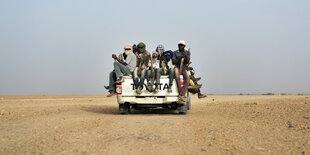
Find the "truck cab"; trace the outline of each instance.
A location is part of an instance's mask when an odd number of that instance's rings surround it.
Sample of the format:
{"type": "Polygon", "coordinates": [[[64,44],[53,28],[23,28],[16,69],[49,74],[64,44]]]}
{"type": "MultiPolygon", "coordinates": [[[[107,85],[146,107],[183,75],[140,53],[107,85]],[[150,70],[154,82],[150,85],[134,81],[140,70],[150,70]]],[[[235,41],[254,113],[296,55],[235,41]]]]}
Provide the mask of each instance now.
{"type": "MultiPolygon", "coordinates": [[[[129,109],[140,110],[152,108],[164,108],[174,110],[178,110],[179,114],[186,114],[190,108],[191,104],[190,94],[191,93],[187,92],[186,97],[186,102],[179,102],[179,95],[177,85],[174,78],[173,84],[171,88],[172,92],[168,92],[168,88],[169,78],[167,75],[163,75],[160,80],[161,82],[159,86],[159,90],[157,93],[149,92],[146,88],[146,82],[145,82],[141,92],[141,94],[137,94],[135,90],[135,86],[133,80],[131,76],[123,76],[124,82],[120,83],[116,83],[116,87],[117,99],[119,106],[119,114],[127,114],[131,111],[129,109]]],[[[183,85],[183,79],[181,74],[181,85],[183,85]]]]}

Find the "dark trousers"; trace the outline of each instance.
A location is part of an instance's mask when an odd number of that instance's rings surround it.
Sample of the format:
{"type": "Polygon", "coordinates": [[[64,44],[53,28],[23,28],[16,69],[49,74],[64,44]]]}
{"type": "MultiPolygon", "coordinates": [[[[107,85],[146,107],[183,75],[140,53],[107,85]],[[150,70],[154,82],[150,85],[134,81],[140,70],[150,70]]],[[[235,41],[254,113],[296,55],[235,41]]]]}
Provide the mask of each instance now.
{"type": "MultiPolygon", "coordinates": [[[[194,81],[195,77],[192,75],[190,75],[190,79],[193,81],[195,85],[199,85],[197,84],[199,83],[195,82],[194,81]]],[[[193,93],[197,93],[200,94],[200,88],[197,90],[190,91],[193,93]]]]}
{"type": "Polygon", "coordinates": [[[109,80],[109,92],[114,91],[115,91],[116,74],[114,69],[111,73],[110,71],[109,80]]]}

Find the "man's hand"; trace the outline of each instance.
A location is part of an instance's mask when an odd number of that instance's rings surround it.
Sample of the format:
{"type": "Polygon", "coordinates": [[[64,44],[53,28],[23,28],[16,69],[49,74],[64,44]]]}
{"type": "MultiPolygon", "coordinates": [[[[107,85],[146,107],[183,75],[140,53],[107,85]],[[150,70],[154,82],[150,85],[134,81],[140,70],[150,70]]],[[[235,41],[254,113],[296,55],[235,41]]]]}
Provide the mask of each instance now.
{"type": "Polygon", "coordinates": [[[114,54],[112,54],[112,58],[117,59],[117,56],[114,54]]]}
{"type": "Polygon", "coordinates": [[[137,57],[137,59],[140,63],[142,60],[142,58],[141,57],[137,57]]]}
{"type": "Polygon", "coordinates": [[[160,60],[163,61],[164,61],[164,57],[165,56],[161,55],[160,60]]]}
{"type": "Polygon", "coordinates": [[[185,56],[185,52],[181,52],[181,57],[184,58],[185,58],[186,54],[185,56]]]}

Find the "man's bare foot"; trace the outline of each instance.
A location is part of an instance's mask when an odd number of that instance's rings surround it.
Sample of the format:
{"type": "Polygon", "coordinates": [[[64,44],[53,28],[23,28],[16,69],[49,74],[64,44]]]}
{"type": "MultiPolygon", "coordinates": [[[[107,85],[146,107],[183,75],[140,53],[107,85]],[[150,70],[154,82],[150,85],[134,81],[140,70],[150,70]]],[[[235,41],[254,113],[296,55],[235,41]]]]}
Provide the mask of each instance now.
{"type": "Polygon", "coordinates": [[[170,94],[172,91],[172,90],[171,87],[172,89],[172,84],[169,84],[168,91],[170,94]]]}
{"type": "Polygon", "coordinates": [[[147,81],[147,85],[146,89],[150,92],[154,91],[153,90],[153,84],[149,81],[148,83],[147,81]]]}
{"type": "Polygon", "coordinates": [[[159,92],[158,85],[159,87],[159,83],[156,83],[155,86],[154,93],[158,93],[159,92]]]}
{"type": "Polygon", "coordinates": [[[116,82],[116,83],[120,83],[124,82],[124,81],[123,77],[121,77],[117,79],[116,82]]]}
{"type": "Polygon", "coordinates": [[[157,87],[156,87],[153,92],[156,93],[160,92],[159,91],[157,87]]]}
{"type": "Polygon", "coordinates": [[[141,93],[141,87],[140,86],[136,89],[136,92],[139,96],[141,93]]]}
{"type": "Polygon", "coordinates": [[[186,97],[185,96],[181,96],[180,94],[179,99],[180,102],[185,102],[186,101],[186,97]],[[185,97],[185,98],[184,99],[184,97],[185,97]]]}
{"type": "Polygon", "coordinates": [[[113,91],[111,91],[110,94],[107,95],[107,97],[111,97],[111,96],[115,95],[115,92],[113,91]]]}

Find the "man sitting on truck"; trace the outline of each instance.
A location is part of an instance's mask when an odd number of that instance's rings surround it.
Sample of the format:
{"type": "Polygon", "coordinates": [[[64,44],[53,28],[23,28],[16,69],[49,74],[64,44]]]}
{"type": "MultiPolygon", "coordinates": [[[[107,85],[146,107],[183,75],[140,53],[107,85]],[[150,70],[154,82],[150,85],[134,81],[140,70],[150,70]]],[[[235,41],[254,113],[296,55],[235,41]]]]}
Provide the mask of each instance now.
{"type": "Polygon", "coordinates": [[[186,47],[185,41],[182,40],[178,42],[178,50],[175,51],[173,55],[173,62],[175,66],[175,73],[177,85],[179,93],[179,101],[184,102],[186,101],[186,97],[185,95],[187,91],[189,83],[189,76],[187,72],[187,68],[186,67],[190,60],[190,52],[186,50],[185,49],[185,45],[186,47]],[[183,87],[181,87],[180,76],[181,73],[183,76],[183,80],[184,82],[183,87]]]}
{"type": "MultiPolygon", "coordinates": [[[[114,69],[111,73],[110,71],[109,77],[109,81],[112,82],[108,84],[110,85],[104,86],[105,89],[109,90],[109,94],[110,93],[107,97],[110,97],[114,95],[115,93],[115,88],[116,84],[115,86],[116,76],[115,71],[114,69]]],[[[124,52],[120,53],[118,56],[119,60],[124,61],[124,63],[127,57],[126,53],[124,52]]],[[[116,59],[115,61],[117,61],[116,59]]]]}
{"type": "Polygon", "coordinates": [[[148,68],[148,58],[149,52],[145,49],[146,47],[144,43],[142,42],[141,42],[137,45],[138,51],[138,52],[136,56],[138,61],[137,62],[137,66],[134,71],[133,76],[133,80],[135,85],[136,91],[137,94],[141,94],[141,89],[142,91],[143,86],[146,76],[146,72],[148,68]]]}
{"type": "Polygon", "coordinates": [[[198,93],[198,99],[204,98],[208,96],[206,94],[202,94],[200,90],[200,89],[202,85],[203,84],[198,84],[198,81],[202,78],[200,77],[197,78],[193,75],[195,75],[195,71],[194,71],[193,67],[189,67],[189,71],[190,83],[188,89],[191,93],[198,93]]]}
{"type": "Polygon", "coordinates": [[[123,82],[123,74],[126,75],[132,75],[133,72],[136,66],[136,62],[137,62],[135,54],[133,54],[132,49],[133,48],[129,45],[126,45],[124,48],[124,59],[119,58],[114,54],[112,54],[112,58],[116,60],[113,65],[114,65],[114,72],[113,70],[110,74],[109,83],[109,87],[108,87],[110,94],[106,96],[110,97],[114,95],[115,93],[115,83],[119,83],[123,82]]]}
{"type": "Polygon", "coordinates": [[[153,70],[151,65],[150,68],[148,72],[148,82],[147,89],[151,92],[157,93],[158,92],[158,88],[160,84],[160,78],[162,70],[162,68],[160,68],[165,66],[161,65],[162,61],[160,61],[160,57],[162,57],[162,53],[165,51],[164,46],[160,44],[161,45],[158,45],[155,51],[151,60],[154,60],[151,62],[150,60],[150,64],[153,63],[153,70]],[[153,90],[153,87],[155,79],[156,78],[155,90],[153,90]]]}
{"type": "Polygon", "coordinates": [[[149,63],[149,67],[147,71],[147,87],[146,87],[149,92],[152,92],[157,93],[158,91],[158,85],[157,83],[159,82],[156,82],[155,87],[155,91],[153,88],[154,83],[155,79],[155,76],[157,76],[157,72],[159,67],[159,60],[157,59],[158,57],[157,52],[155,52],[151,53],[148,57],[149,63]]]}
{"type": "Polygon", "coordinates": [[[175,76],[174,71],[174,67],[175,67],[172,62],[173,52],[174,51],[169,50],[167,52],[166,50],[163,54],[165,63],[166,61],[167,63],[166,67],[168,72],[169,78],[169,83],[168,92],[172,92],[172,88],[171,90],[173,84],[174,74],[175,76]]]}
{"type": "Polygon", "coordinates": [[[171,50],[167,51],[164,51],[164,47],[162,44],[160,47],[160,45],[156,48],[158,49],[157,51],[160,62],[159,60],[159,69],[157,70],[156,77],[156,82],[158,86],[160,83],[160,76],[163,75],[169,75],[169,83],[168,92],[172,92],[171,88],[173,83],[174,73],[174,67],[171,60],[172,60],[173,52],[171,50]]]}
{"type": "Polygon", "coordinates": [[[133,44],[132,49],[133,49],[133,53],[136,55],[138,53],[138,49],[136,44],[133,44]]]}

